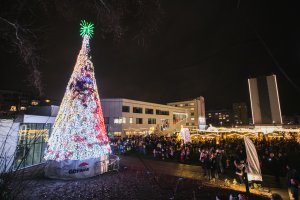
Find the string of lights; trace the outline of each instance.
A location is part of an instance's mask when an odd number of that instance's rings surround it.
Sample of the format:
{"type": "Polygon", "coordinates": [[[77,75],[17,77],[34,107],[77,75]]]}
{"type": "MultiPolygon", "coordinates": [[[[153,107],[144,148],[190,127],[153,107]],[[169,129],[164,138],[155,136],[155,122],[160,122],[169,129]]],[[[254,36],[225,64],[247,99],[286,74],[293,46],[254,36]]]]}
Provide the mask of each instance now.
{"type": "Polygon", "coordinates": [[[53,130],[48,142],[48,146],[45,153],[45,159],[58,161],[63,160],[82,160],[92,158],[97,158],[109,154],[111,150],[105,128],[102,110],[98,91],[94,74],[94,67],[92,61],[91,61],[89,41],[93,33],[93,24],[82,20],[80,34],[83,38],[82,46],[77,59],[73,72],[69,81],[54,125],[53,130]]]}

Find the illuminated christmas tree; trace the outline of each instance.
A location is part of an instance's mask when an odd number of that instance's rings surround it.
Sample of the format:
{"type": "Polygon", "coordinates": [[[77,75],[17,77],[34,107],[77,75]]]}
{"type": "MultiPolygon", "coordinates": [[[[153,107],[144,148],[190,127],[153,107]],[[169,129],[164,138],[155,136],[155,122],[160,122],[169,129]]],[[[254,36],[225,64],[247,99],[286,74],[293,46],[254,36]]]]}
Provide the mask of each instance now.
{"type": "Polygon", "coordinates": [[[80,51],[72,74],[68,84],[57,116],[54,124],[52,133],[49,139],[47,149],[45,153],[45,159],[48,160],[48,166],[53,165],[58,165],[67,173],[72,174],[68,170],[72,169],[76,170],[91,164],[90,160],[93,159],[93,165],[99,160],[103,161],[103,158],[111,152],[110,147],[104,123],[103,115],[98,91],[96,81],[94,74],[94,67],[92,61],[91,61],[89,41],[93,34],[94,25],[83,20],[80,25],[81,25],[80,34],[83,38],[82,46],[80,51]],[[66,167],[66,165],[70,166],[73,160],[72,167],[66,167]],[[81,163],[86,160],[85,164],[81,163]]]}

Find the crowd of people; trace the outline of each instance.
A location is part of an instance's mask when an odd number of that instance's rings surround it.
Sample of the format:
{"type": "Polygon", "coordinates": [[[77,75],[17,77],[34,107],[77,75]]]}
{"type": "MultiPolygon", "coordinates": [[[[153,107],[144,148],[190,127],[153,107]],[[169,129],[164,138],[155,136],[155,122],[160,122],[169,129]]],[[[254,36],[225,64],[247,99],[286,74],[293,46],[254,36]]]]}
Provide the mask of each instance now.
{"type": "MultiPolygon", "coordinates": [[[[190,143],[184,144],[175,137],[165,137],[154,135],[149,135],[147,136],[137,136],[122,138],[111,138],[111,145],[114,153],[119,154],[125,154],[134,153],[154,158],[154,159],[176,161],[184,163],[200,164],[203,169],[204,174],[207,179],[212,180],[218,179],[225,171],[235,171],[237,182],[242,183],[244,178],[243,176],[246,164],[247,164],[245,146],[243,140],[235,138],[217,141],[216,140],[198,141],[194,141],[190,143]]],[[[288,163],[294,165],[297,169],[299,166],[300,144],[296,141],[278,139],[268,140],[258,140],[254,139],[253,142],[256,148],[258,155],[262,172],[262,173],[272,175],[276,178],[276,182],[280,187],[280,176],[284,176],[288,171],[286,167],[288,163]]],[[[296,180],[296,178],[291,178],[287,184],[291,186],[296,186],[299,184],[296,180]]]]}
{"type": "MultiPolygon", "coordinates": [[[[149,136],[137,136],[121,138],[111,138],[111,145],[114,153],[118,154],[137,153],[162,160],[177,160],[184,163],[200,163],[210,177],[219,175],[215,172],[223,173],[225,168],[235,168],[244,162],[246,158],[245,147],[243,141],[240,139],[227,139],[216,142],[215,140],[193,142],[184,144],[175,137],[161,137],[154,135],[149,136]]],[[[289,159],[292,160],[293,157],[297,158],[300,154],[300,145],[295,141],[273,140],[269,141],[263,140],[253,140],[256,147],[262,169],[264,173],[278,175],[282,175],[285,173],[284,168],[289,159]],[[275,168],[270,166],[279,166],[275,168]]]]}

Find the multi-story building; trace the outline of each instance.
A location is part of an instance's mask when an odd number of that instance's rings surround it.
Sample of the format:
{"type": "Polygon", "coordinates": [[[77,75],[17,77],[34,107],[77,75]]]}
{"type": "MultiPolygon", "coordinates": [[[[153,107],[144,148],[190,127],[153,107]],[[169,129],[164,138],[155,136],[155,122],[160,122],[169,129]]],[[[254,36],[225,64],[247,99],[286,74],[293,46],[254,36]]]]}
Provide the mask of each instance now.
{"type": "Polygon", "coordinates": [[[233,117],[232,116],[232,112],[231,110],[223,109],[221,110],[213,110],[207,111],[206,119],[207,123],[208,124],[214,126],[230,126],[232,125],[232,121],[233,117]]]}
{"type": "MultiPolygon", "coordinates": [[[[102,99],[101,101],[105,124],[108,134],[122,136],[149,133],[155,133],[170,134],[179,131],[183,125],[185,127],[193,128],[196,120],[195,119],[198,114],[195,114],[193,109],[180,106],[172,106],[125,99],[102,99]]],[[[20,113],[13,119],[0,119],[0,145],[7,142],[10,144],[5,146],[6,158],[0,158],[0,163],[4,159],[9,161],[9,163],[5,163],[5,167],[11,165],[14,158],[16,160],[15,165],[17,166],[22,163],[22,167],[38,164],[44,161],[43,156],[56,117],[60,107],[51,105],[52,106],[28,106],[25,113],[20,113]],[[26,158],[23,163],[22,161],[26,155],[26,158]]],[[[2,170],[1,165],[0,170],[2,170]]]]}
{"type": "Polygon", "coordinates": [[[202,130],[206,128],[205,109],[205,104],[204,97],[201,96],[191,100],[181,101],[177,102],[167,103],[167,105],[173,106],[178,108],[182,108],[186,109],[190,111],[190,120],[187,121],[186,126],[190,126],[197,129],[201,129],[202,130]]]}
{"type": "Polygon", "coordinates": [[[249,123],[248,112],[246,103],[242,103],[244,102],[240,103],[234,103],[233,106],[233,123],[237,125],[249,125],[249,123]]]}
{"type": "Polygon", "coordinates": [[[253,124],[256,126],[267,125],[282,125],[282,120],[280,104],[278,91],[277,84],[276,75],[270,75],[272,76],[267,76],[255,78],[248,79],[248,83],[250,96],[253,124]]]}
{"type": "Polygon", "coordinates": [[[3,148],[2,151],[5,152],[6,158],[0,157],[1,163],[7,162],[4,165],[8,167],[11,165],[13,160],[15,159],[15,167],[22,165],[19,167],[24,167],[33,165],[38,164],[44,161],[43,154],[47,145],[48,139],[51,133],[53,124],[57,115],[59,108],[58,106],[44,106],[40,107],[39,106],[35,107],[31,107],[25,114],[20,114],[14,119],[0,119],[0,144],[3,148]],[[6,143],[7,145],[3,145],[3,143],[6,143]]]}
{"type": "Polygon", "coordinates": [[[0,90],[0,116],[10,116],[15,114],[16,113],[20,112],[24,112],[29,104],[30,104],[29,99],[31,99],[30,95],[26,93],[15,91],[4,90],[0,90]]]}
{"type": "Polygon", "coordinates": [[[21,114],[26,112],[26,111],[29,107],[38,106],[42,106],[57,105],[57,102],[49,99],[47,99],[35,97],[31,94],[17,91],[4,90],[0,90],[0,117],[11,117],[16,115],[17,114],[21,114]]]}
{"type": "Polygon", "coordinates": [[[181,126],[194,123],[195,118],[192,114],[190,109],[159,104],[120,98],[121,99],[103,99],[101,100],[104,119],[106,126],[107,132],[112,135],[118,135],[122,136],[127,135],[131,135],[145,133],[161,132],[165,134],[180,131],[181,126]]]}

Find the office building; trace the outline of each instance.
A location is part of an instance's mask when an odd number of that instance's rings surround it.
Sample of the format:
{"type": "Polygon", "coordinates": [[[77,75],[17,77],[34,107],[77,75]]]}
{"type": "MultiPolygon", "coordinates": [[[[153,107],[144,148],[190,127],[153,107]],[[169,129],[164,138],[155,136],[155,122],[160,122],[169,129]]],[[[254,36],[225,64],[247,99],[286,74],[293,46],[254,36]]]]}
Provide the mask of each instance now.
{"type": "Polygon", "coordinates": [[[233,123],[236,125],[249,125],[249,120],[247,107],[246,103],[242,103],[244,102],[240,103],[234,103],[233,106],[233,123]]]}
{"type": "Polygon", "coordinates": [[[0,118],[8,118],[16,116],[17,114],[21,114],[26,112],[29,107],[40,106],[45,106],[55,105],[59,104],[55,101],[49,99],[36,97],[34,95],[27,93],[16,91],[4,90],[0,90],[0,118]]]}
{"type": "Polygon", "coordinates": [[[280,103],[277,85],[276,75],[270,75],[272,76],[267,76],[255,78],[248,79],[249,92],[250,96],[253,123],[255,126],[264,125],[282,125],[282,119],[281,112],[280,103]]]}
{"type": "MultiPolygon", "coordinates": [[[[193,110],[191,107],[186,108],[183,106],[173,106],[146,102],[124,99],[102,99],[101,101],[106,129],[109,135],[124,136],[156,133],[165,135],[180,131],[181,127],[196,128],[197,123],[195,111],[196,106],[190,103],[190,106],[195,106],[193,110]]],[[[12,164],[12,159],[16,161],[13,167],[17,167],[20,163],[22,168],[40,163],[44,161],[43,157],[52,128],[60,106],[51,106],[28,106],[24,113],[20,113],[13,119],[0,119],[0,145],[6,143],[5,147],[6,157],[0,158],[0,162],[4,163],[7,167],[12,164]],[[22,162],[23,157],[27,158],[22,162]],[[10,161],[5,164],[6,160],[10,161]],[[9,135],[8,139],[5,138],[9,135]]],[[[193,103],[197,103],[195,100],[193,103]]]]}
{"type": "Polygon", "coordinates": [[[121,99],[103,99],[101,100],[104,119],[107,131],[109,135],[115,135],[120,136],[140,134],[151,133],[159,133],[166,134],[173,133],[180,130],[182,126],[195,123],[195,117],[192,113],[190,109],[159,104],[120,98],[121,99]]]}
{"type": "Polygon", "coordinates": [[[222,109],[218,110],[212,110],[205,112],[207,113],[206,117],[206,121],[208,125],[217,126],[217,127],[224,126],[231,126],[232,124],[232,119],[233,119],[232,115],[232,111],[230,110],[225,109],[222,109]]]}
{"type": "Polygon", "coordinates": [[[197,129],[203,130],[206,128],[205,109],[205,102],[204,97],[201,96],[194,99],[185,101],[181,101],[177,102],[167,103],[167,105],[172,106],[179,108],[183,108],[190,111],[191,117],[189,121],[187,122],[186,126],[191,126],[197,129]]]}

